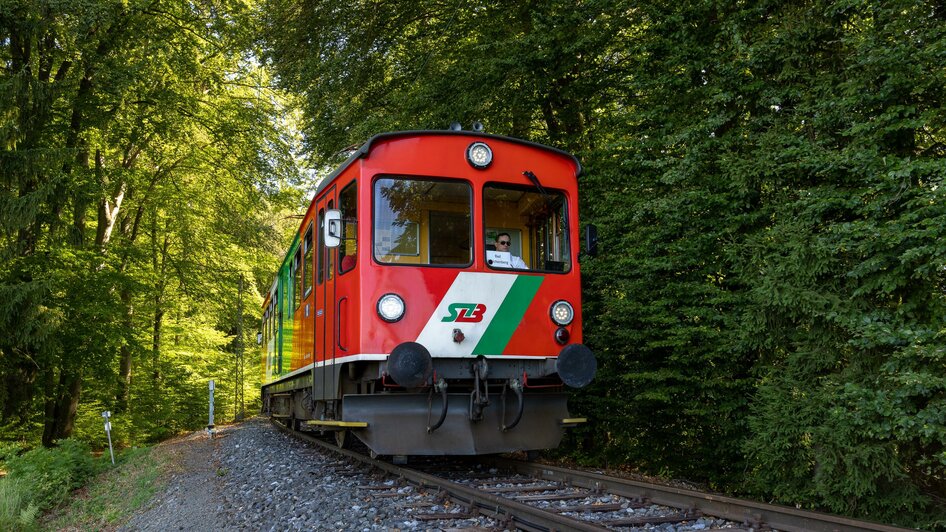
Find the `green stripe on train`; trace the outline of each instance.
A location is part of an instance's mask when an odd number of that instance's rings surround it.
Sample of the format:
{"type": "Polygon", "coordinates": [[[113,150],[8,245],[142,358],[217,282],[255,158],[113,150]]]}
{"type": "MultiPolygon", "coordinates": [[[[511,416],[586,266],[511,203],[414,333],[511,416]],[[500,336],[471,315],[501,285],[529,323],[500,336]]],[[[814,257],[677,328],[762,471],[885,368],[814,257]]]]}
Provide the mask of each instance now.
{"type": "Polygon", "coordinates": [[[502,354],[532,301],[544,279],[542,276],[533,276],[519,275],[513,284],[482,337],[473,350],[473,354],[494,355],[502,354]]]}

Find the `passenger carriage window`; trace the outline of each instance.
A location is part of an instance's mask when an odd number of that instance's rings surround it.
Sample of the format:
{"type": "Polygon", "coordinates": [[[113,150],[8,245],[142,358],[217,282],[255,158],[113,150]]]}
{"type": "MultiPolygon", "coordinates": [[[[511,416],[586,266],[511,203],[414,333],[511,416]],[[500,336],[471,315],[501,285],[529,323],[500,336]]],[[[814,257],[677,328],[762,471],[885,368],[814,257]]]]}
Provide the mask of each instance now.
{"type": "Polygon", "coordinates": [[[293,308],[299,308],[302,300],[302,287],[301,264],[301,249],[298,249],[294,257],[292,266],[293,286],[293,308]]]}
{"type": "Polygon", "coordinates": [[[354,181],[342,190],[339,196],[339,207],[342,213],[343,227],[343,236],[338,250],[339,256],[339,272],[344,273],[354,268],[357,262],[357,190],[356,183],[354,181]]]}
{"type": "Polygon", "coordinates": [[[375,181],[373,198],[374,206],[373,248],[375,259],[382,263],[432,265],[467,266],[472,263],[471,232],[471,187],[466,182],[402,177],[386,177],[375,181]]]}
{"type": "MultiPolygon", "coordinates": [[[[334,276],[333,264],[334,248],[327,248],[326,246],[325,250],[326,272],[327,280],[332,280],[334,276]]],[[[334,202],[330,200],[327,205],[327,209],[330,210],[334,209],[334,202]]]]}
{"type": "Polygon", "coordinates": [[[312,235],[312,224],[310,224],[306,232],[303,243],[304,249],[304,259],[302,264],[304,281],[304,297],[308,297],[313,285],[313,270],[312,235]]]}
{"type": "Polygon", "coordinates": [[[489,267],[497,269],[526,269],[540,271],[563,272],[570,271],[570,252],[568,232],[567,202],[563,193],[552,190],[540,191],[532,187],[491,184],[484,187],[483,196],[484,204],[486,260],[489,267]]]}
{"type": "Polygon", "coordinates": [[[324,252],[325,248],[323,239],[325,218],[324,213],[324,209],[320,209],[318,213],[318,249],[317,282],[320,286],[324,280],[324,259],[325,255],[324,252]]]}

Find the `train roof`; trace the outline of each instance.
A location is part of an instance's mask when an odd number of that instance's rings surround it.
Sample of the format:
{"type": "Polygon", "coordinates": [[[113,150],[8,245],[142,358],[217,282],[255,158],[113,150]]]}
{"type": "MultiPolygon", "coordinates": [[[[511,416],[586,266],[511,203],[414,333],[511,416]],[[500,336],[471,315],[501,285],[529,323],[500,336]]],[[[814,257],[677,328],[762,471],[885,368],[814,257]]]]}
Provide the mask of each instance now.
{"type": "Polygon", "coordinates": [[[575,156],[562,150],[541,144],[512,137],[488,134],[480,132],[457,130],[410,130],[404,131],[380,133],[370,138],[345,161],[321,182],[315,193],[315,198],[333,182],[335,178],[351,165],[354,161],[367,155],[375,142],[385,140],[402,137],[431,136],[465,136],[500,140],[540,149],[561,155],[570,159],[574,162],[577,170],[576,177],[581,175],[582,171],[581,164],[575,156]]]}

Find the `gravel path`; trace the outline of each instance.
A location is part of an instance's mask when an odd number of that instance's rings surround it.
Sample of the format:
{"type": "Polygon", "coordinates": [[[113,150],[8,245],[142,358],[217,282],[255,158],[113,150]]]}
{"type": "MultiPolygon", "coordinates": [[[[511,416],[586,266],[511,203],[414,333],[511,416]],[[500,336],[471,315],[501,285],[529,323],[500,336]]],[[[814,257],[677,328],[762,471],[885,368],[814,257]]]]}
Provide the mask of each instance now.
{"type": "Polygon", "coordinates": [[[215,479],[214,464],[215,448],[219,447],[220,440],[211,440],[206,433],[197,432],[167,441],[156,448],[154,452],[166,455],[170,468],[170,476],[166,490],[155,497],[142,513],[136,514],[121,530],[159,531],[176,530],[190,530],[200,523],[212,523],[217,521],[215,500],[219,500],[220,483],[215,479]]]}
{"type": "Polygon", "coordinates": [[[169,452],[175,466],[166,489],[121,529],[152,531],[205,529],[222,530],[340,530],[344,531],[453,530],[497,530],[497,523],[485,517],[432,522],[415,519],[415,515],[429,513],[460,513],[463,509],[437,499],[436,494],[422,492],[366,469],[349,465],[337,455],[303,444],[278,431],[262,418],[255,418],[240,424],[223,427],[213,440],[201,431],[163,444],[162,452],[169,452]]]}

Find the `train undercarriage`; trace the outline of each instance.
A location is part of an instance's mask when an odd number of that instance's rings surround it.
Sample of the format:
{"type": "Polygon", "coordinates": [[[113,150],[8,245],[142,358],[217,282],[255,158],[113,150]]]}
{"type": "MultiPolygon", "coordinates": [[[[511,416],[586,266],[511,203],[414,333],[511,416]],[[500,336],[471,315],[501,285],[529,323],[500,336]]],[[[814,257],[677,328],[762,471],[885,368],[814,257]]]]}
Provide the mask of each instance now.
{"type": "Polygon", "coordinates": [[[364,360],[313,368],[292,374],[262,388],[263,413],[284,422],[294,430],[332,432],[341,447],[353,436],[361,440],[377,455],[473,455],[554,448],[559,444],[566,428],[585,421],[569,416],[565,391],[556,358],[481,357],[437,358],[411,382],[412,363],[397,365],[398,360],[364,360]]]}

